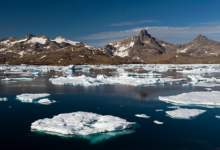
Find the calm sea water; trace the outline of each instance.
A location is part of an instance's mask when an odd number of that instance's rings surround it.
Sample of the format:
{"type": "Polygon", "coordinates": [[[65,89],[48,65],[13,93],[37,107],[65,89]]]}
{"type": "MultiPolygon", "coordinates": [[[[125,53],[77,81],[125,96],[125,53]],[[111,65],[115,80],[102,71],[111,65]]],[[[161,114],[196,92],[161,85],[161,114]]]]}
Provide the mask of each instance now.
{"type": "MultiPolygon", "coordinates": [[[[158,96],[178,95],[184,92],[201,91],[207,91],[202,87],[183,87],[181,83],[176,83],[157,86],[145,87],[139,87],[119,85],[89,86],[89,87],[65,85],[53,85],[48,80],[52,73],[46,75],[37,77],[34,81],[4,82],[0,82],[0,97],[7,97],[8,101],[4,102],[0,102],[0,138],[1,144],[0,149],[5,150],[35,149],[39,150],[58,149],[78,149],[82,150],[87,149],[122,150],[140,150],[144,149],[157,150],[185,150],[220,149],[220,132],[219,127],[220,123],[220,119],[215,118],[215,115],[220,115],[220,108],[208,108],[192,106],[190,107],[183,106],[183,108],[195,108],[208,110],[205,113],[191,120],[172,119],[165,114],[166,110],[174,110],[166,107],[172,105],[158,100],[158,96]],[[61,113],[68,113],[77,111],[93,112],[103,115],[111,115],[120,117],[132,122],[136,122],[142,126],[131,130],[126,130],[118,132],[111,132],[87,136],[73,136],[65,137],[61,135],[39,132],[32,132],[30,128],[31,123],[39,119],[50,118],[61,113]],[[50,99],[58,101],[50,105],[43,105],[31,103],[23,103],[15,99],[17,95],[24,93],[50,93],[50,99]],[[142,113],[152,117],[148,119],[140,118],[135,117],[135,114],[143,114],[142,113]],[[164,122],[162,126],[153,123],[154,119],[164,122]],[[163,109],[164,111],[156,112],[155,109],[163,109]]],[[[171,72],[166,76],[182,76],[182,75],[171,72]]],[[[212,90],[220,91],[220,87],[216,87],[212,90]]],[[[214,74],[214,76],[219,76],[219,74],[214,74]]],[[[1,79],[4,78],[0,73],[1,79]]]]}

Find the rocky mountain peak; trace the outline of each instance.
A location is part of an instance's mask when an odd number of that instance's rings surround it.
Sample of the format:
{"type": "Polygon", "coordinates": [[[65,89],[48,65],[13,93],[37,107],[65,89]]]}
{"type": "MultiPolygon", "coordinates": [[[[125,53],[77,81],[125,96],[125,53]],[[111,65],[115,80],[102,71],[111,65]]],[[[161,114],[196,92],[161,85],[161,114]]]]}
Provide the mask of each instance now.
{"type": "Polygon", "coordinates": [[[144,30],[141,30],[139,34],[140,40],[140,41],[144,42],[143,41],[150,39],[148,38],[152,38],[150,34],[148,34],[147,30],[143,29],[144,30]]]}
{"type": "Polygon", "coordinates": [[[200,34],[194,39],[199,41],[203,40],[207,40],[208,39],[204,36],[200,34]]]}
{"type": "Polygon", "coordinates": [[[21,40],[25,39],[29,39],[28,40],[32,37],[36,37],[36,36],[32,34],[28,34],[26,35],[22,38],[21,39],[21,40]]]}
{"type": "Polygon", "coordinates": [[[65,39],[61,36],[59,36],[54,39],[54,40],[63,39],[65,39]]]}

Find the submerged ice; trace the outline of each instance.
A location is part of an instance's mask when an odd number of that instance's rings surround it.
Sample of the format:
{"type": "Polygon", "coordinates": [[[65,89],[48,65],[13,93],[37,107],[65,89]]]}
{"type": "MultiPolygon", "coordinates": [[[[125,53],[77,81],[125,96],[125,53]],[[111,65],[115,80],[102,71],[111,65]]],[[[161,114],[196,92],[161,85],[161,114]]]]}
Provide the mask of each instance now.
{"type": "Polygon", "coordinates": [[[48,118],[38,120],[32,123],[31,128],[32,129],[34,129],[42,131],[46,131],[55,132],[63,134],[88,135],[102,132],[112,131],[123,130],[131,127],[136,123],[134,122],[128,122],[124,119],[117,117],[109,115],[105,115],[105,116],[94,113],[84,112],[72,112],[74,113],[70,113],[60,114],[50,119],[48,118]]]}

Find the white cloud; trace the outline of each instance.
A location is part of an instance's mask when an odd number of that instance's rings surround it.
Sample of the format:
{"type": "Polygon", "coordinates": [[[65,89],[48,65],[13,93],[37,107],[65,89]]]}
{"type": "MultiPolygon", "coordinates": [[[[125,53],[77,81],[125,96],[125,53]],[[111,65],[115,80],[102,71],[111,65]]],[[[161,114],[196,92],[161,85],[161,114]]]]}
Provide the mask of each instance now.
{"type": "Polygon", "coordinates": [[[141,20],[143,21],[138,21],[128,22],[114,23],[110,24],[110,26],[121,26],[132,25],[144,23],[150,23],[155,22],[159,22],[161,21],[153,20],[141,20]]]}
{"type": "Polygon", "coordinates": [[[86,36],[80,37],[77,39],[82,40],[95,40],[100,39],[98,40],[105,39],[115,39],[122,38],[120,39],[131,37],[134,35],[138,35],[139,33],[142,29],[146,29],[148,32],[150,34],[158,39],[162,40],[176,44],[183,44],[187,42],[188,42],[194,38],[199,34],[201,34],[207,36],[207,37],[212,39],[217,40],[215,35],[220,33],[220,26],[202,26],[198,27],[140,27],[128,30],[112,32],[104,32],[97,34],[93,34],[86,36]]]}
{"type": "Polygon", "coordinates": [[[219,25],[220,23],[220,21],[212,21],[214,22],[209,22],[197,23],[197,24],[210,25],[219,25]]]}

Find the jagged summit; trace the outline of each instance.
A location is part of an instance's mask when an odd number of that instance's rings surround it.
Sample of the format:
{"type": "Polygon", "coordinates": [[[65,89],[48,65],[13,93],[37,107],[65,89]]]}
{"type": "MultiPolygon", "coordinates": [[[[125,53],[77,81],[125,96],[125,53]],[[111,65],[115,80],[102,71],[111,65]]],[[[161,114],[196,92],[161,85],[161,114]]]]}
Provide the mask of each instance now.
{"type": "Polygon", "coordinates": [[[208,39],[208,38],[200,34],[194,39],[200,40],[204,40],[208,39]]]}
{"type": "Polygon", "coordinates": [[[61,36],[59,36],[54,39],[54,40],[63,39],[65,39],[61,36]]]}
{"type": "Polygon", "coordinates": [[[21,39],[21,40],[26,39],[28,40],[32,37],[36,37],[36,36],[32,34],[28,34],[26,35],[22,38],[21,39]]]}
{"type": "Polygon", "coordinates": [[[140,41],[144,41],[150,39],[148,38],[152,38],[150,34],[148,34],[147,30],[143,29],[144,30],[141,30],[139,34],[140,40],[140,41]]]}

